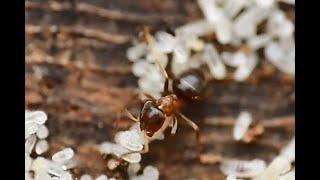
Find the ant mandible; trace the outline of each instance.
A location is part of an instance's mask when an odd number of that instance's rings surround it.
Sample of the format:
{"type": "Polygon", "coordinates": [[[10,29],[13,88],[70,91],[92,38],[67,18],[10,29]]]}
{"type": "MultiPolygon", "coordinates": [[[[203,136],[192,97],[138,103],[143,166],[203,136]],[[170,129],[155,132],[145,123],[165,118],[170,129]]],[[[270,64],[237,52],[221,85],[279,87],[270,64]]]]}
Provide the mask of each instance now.
{"type": "Polygon", "coordinates": [[[185,116],[181,112],[182,108],[186,103],[188,101],[192,101],[197,100],[201,97],[202,93],[206,86],[206,81],[204,76],[199,70],[193,69],[183,73],[177,78],[169,78],[169,77],[166,71],[159,61],[157,52],[150,45],[152,42],[151,36],[147,28],[144,32],[145,40],[149,46],[150,50],[155,56],[155,61],[165,79],[164,89],[162,98],[156,99],[151,96],[152,95],[145,94],[148,99],[144,103],[141,110],[138,118],[134,117],[130,112],[126,110],[127,113],[130,119],[140,123],[140,129],[144,136],[144,148],[140,153],[145,153],[149,151],[149,139],[158,134],[163,132],[167,127],[171,126],[171,134],[175,134],[177,129],[179,119],[180,120],[185,120],[185,122],[195,130],[197,143],[199,143],[200,139],[199,133],[200,129],[194,122],[185,116]],[[170,92],[169,87],[169,80],[172,80],[172,88],[173,92],[170,92]]]}

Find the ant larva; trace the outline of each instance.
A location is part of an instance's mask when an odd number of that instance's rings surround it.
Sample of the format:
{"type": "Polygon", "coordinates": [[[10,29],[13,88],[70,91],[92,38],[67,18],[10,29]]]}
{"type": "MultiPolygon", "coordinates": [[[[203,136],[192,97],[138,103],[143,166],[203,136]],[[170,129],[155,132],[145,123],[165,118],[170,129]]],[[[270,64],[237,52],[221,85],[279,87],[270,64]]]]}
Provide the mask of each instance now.
{"type": "MultiPolygon", "coordinates": [[[[181,112],[183,106],[189,101],[199,100],[206,86],[207,82],[203,74],[199,71],[195,69],[190,70],[183,73],[177,78],[169,78],[169,77],[166,71],[159,62],[159,59],[155,58],[155,62],[159,67],[162,74],[165,78],[165,81],[163,95],[160,99],[156,99],[151,96],[147,94],[143,94],[148,98],[144,103],[142,107],[138,118],[134,117],[130,112],[126,110],[127,113],[130,119],[140,123],[140,129],[144,136],[144,149],[139,153],[145,153],[149,151],[149,139],[165,131],[167,127],[171,127],[171,134],[175,134],[177,130],[178,122],[180,120],[185,120],[185,122],[195,130],[196,134],[196,139],[199,144],[200,140],[199,133],[200,130],[197,124],[185,116],[181,112]],[[171,79],[171,86],[172,92],[170,92],[169,87],[169,82],[171,79]]],[[[154,50],[150,45],[152,42],[150,35],[147,31],[144,35],[147,43],[151,49],[149,50],[157,56],[156,52],[154,50]]]]}

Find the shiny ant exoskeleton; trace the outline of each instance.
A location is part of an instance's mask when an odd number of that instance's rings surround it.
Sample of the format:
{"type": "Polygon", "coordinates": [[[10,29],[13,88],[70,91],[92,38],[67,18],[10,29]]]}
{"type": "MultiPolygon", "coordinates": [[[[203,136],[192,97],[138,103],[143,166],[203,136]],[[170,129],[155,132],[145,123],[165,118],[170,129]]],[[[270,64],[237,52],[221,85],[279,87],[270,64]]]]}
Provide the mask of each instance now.
{"type": "Polygon", "coordinates": [[[156,99],[146,94],[148,98],[144,103],[143,107],[142,107],[138,118],[135,118],[132,114],[127,111],[129,117],[133,120],[140,123],[140,128],[141,132],[145,134],[144,152],[148,152],[149,149],[148,144],[148,139],[159,133],[163,132],[167,127],[171,126],[171,134],[175,134],[177,129],[178,124],[178,120],[185,120],[196,132],[196,138],[199,142],[199,128],[193,121],[186,117],[181,113],[182,108],[186,103],[186,101],[193,101],[199,99],[201,96],[206,84],[205,78],[203,76],[199,71],[195,70],[191,70],[184,73],[179,76],[179,77],[172,80],[172,86],[173,92],[170,92],[168,87],[169,79],[166,79],[164,90],[164,96],[158,99],[156,99]]]}
{"type": "MultiPolygon", "coordinates": [[[[165,77],[165,81],[163,95],[160,99],[156,99],[149,95],[145,94],[148,98],[145,102],[141,110],[138,118],[134,117],[128,110],[127,112],[129,117],[133,120],[140,123],[140,129],[144,136],[144,149],[142,153],[148,152],[149,148],[148,143],[149,143],[149,139],[158,134],[163,132],[167,127],[171,126],[171,134],[175,134],[177,129],[179,119],[180,120],[184,120],[195,130],[196,134],[196,138],[199,143],[199,128],[193,121],[186,117],[181,113],[182,108],[186,103],[188,101],[194,101],[200,99],[201,95],[202,95],[207,83],[205,77],[199,70],[193,69],[183,73],[177,78],[169,78],[167,73],[160,63],[155,60],[157,65],[159,66],[162,73],[165,77]],[[172,81],[171,85],[172,93],[169,89],[170,80],[172,81]]],[[[146,42],[150,44],[150,39],[148,32],[146,35],[146,42]]]]}

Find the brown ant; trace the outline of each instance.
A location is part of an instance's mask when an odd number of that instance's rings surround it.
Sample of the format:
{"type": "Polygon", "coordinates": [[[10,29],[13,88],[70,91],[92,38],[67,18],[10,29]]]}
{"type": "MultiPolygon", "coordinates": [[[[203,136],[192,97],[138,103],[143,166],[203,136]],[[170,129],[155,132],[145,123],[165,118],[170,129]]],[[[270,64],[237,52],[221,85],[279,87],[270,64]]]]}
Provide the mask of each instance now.
{"type": "MultiPolygon", "coordinates": [[[[199,100],[206,86],[206,80],[203,74],[199,71],[194,69],[183,73],[179,77],[175,78],[169,79],[168,75],[165,69],[162,67],[157,57],[155,61],[159,67],[162,73],[165,78],[163,97],[156,99],[149,95],[145,94],[148,98],[144,103],[138,118],[134,117],[129,111],[126,111],[130,119],[140,123],[140,129],[144,136],[144,150],[140,153],[145,153],[149,151],[149,138],[151,138],[158,134],[163,132],[167,127],[171,126],[171,134],[175,134],[177,129],[179,119],[180,120],[185,120],[185,122],[195,130],[196,134],[196,139],[199,144],[199,127],[191,120],[185,116],[181,113],[182,107],[189,101],[199,100]],[[172,92],[169,91],[169,80],[172,80],[172,92]]],[[[150,45],[151,43],[151,38],[148,32],[145,35],[146,42],[150,45]]],[[[154,53],[157,54],[153,49],[149,49],[154,53]]]]}

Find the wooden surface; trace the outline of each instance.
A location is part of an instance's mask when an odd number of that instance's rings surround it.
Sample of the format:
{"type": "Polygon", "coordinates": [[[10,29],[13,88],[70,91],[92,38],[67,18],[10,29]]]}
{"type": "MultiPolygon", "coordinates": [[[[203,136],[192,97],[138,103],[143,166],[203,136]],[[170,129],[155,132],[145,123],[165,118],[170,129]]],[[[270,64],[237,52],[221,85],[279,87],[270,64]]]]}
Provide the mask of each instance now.
{"type": "MultiPolygon", "coordinates": [[[[26,1],[26,62],[25,75],[26,109],[41,109],[48,113],[49,117],[47,123],[50,133],[48,139],[51,150],[44,155],[48,156],[67,145],[75,149],[79,164],[73,171],[77,177],[85,173],[95,176],[103,173],[123,179],[127,179],[124,168],[120,168],[112,171],[106,169],[106,160],[94,149],[94,145],[104,141],[112,141],[115,133],[119,130],[127,129],[131,123],[122,112],[124,108],[128,108],[133,114],[138,115],[141,103],[136,94],[137,80],[131,73],[131,64],[126,58],[126,50],[138,36],[142,26],[147,25],[156,30],[172,28],[203,17],[195,1],[183,0],[176,1],[124,0],[75,0],[71,1],[26,1]]],[[[294,78],[281,73],[265,60],[261,59],[259,65],[247,81],[243,83],[237,83],[232,80],[216,81],[210,82],[207,99],[203,103],[190,105],[184,111],[185,115],[197,122],[201,128],[201,142],[203,146],[204,161],[214,157],[245,159],[261,158],[269,162],[294,135],[295,90],[294,85],[294,78]],[[266,125],[265,132],[255,143],[248,144],[236,142],[232,139],[232,130],[234,118],[243,110],[247,110],[253,114],[254,120],[266,125]]],[[[160,179],[224,179],[224,175],[220,171],[216,163],[208,164],[198,161],[196,153],[196,144],[192,130],[184,124],[180,124],[176,136],[169,136],[163,141],[156,141],[150,144],[150,152],[143,156],[142,165],[152,165],[158,167],[160,172],[160,179]]],[[[293,14],[294,10],[288,9],[288,15],[293,14]]],[[[214,41],[214,37],[207,37],[209,41],[214,41]]],[[[221,45],[220,49],[227,48],[221,45]]]]}

